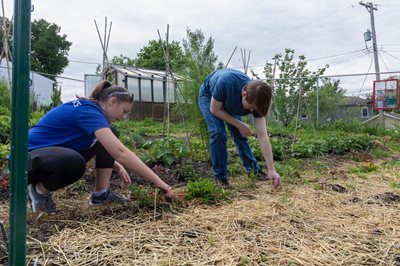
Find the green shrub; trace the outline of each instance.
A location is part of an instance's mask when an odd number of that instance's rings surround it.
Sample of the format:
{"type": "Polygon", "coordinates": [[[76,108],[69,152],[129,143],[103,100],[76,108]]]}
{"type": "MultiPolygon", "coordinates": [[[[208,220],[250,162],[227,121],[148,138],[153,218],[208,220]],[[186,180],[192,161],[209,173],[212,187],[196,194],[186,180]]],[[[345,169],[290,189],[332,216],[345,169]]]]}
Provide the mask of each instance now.
{"type": "Polygon", "coordinates": [[[143,148],[149,151],[144,155],[142,159],[147,163],[163,163],[167,165],[170,165],[174,163],[180,162],[180,160],[184,158],[188,158],[189,154],[189,149],[185,143],[181,140],[169,137],[166,137],[161,139],[153,141],[147,141],[143,144],[142,148],[143,148]]]}
{"type": "Polygon", "coordinates": [[[31,127],[37,124],[38,121],[44,116],[45,112],[45,111],[41,110],[43,111],[36,111],[31,113],[30,116],[30,125],[31,127]]]}
{"type": "Polygon", "coordinates": [[[10,139],[11,125],[11,117],[6,115],[0,115],[0,143],[4,143],[3,144],[9,143],[10,139]]]}
{"type": "MultiPolygon", "coordinates": [[[[291,158],[305,158],[316,157],[328,154],[342,154],[353,151],[364,151],[372,147],[373,143],[374,137],[364,134],[355,134],[331,132],[306,133],[306,132],[298,136],[295,142],[288,137],[280,138],[274,137],[270,138],[274,159],[278,161],[291,158]]],[[[257,159],[262,160],[263,157],[256,138],[250,136],[249,140],[249,144],[252,149],[254,154],[257,159]]]]}
{"type": "Polygon", "coordinates": [[[7,157],[10,153],[10,145],[8,144],[1,144],[0,142],[0,159],[7,159],[7,157]]]}
{"type": "Polygon", "coordinates": [[[221,188],[217,187],[214,181],[206,178],[202,178],[196,181],[190,181],[187,186],[187,189],[185,198],[188,200],[198,199],[201,203],[210,204],[215,203],[220,200],[225,200],[229,199],[229,194],[221,188]]]}

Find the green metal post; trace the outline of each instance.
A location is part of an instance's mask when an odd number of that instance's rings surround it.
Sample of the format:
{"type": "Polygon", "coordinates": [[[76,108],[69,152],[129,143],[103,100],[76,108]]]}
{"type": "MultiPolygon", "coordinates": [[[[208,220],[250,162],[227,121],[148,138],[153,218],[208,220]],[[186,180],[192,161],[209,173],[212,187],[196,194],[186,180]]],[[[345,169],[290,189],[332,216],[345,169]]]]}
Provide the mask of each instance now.
{"type": "Polygon", "coordinates": [[[9,265],[25,265],[26,255],[26,224],[27,182],[28,151],[27,153],[29,110],[30,51],[31,21],[31,0],[14,0],[13,54],[12,75],[12,95],[11,136],[10,181],[10,201],[9,222],[10,226],[9,261],[9,265]]]}

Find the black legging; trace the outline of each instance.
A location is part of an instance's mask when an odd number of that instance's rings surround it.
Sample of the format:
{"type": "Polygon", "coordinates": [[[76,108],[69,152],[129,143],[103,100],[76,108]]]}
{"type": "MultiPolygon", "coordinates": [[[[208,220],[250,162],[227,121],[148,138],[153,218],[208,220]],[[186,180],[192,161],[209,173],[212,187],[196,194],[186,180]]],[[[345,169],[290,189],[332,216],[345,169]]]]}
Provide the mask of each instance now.
{"type": "MultiPolygon", "coordinates": [[[[93,156],[96,156],[96,168],[113,168],[115,161],[113,157],[108,153],[101,143],[97,141],[90,149],[80,152],[80,153],[68,148],[60,147],[49,147],[37,149],[29,152],[28,179],[28,184],[36,184],[41,182],[47,190],[52,191],[62,188],[75,182],[81,178],[85,172],[86,164],[93,156]]],[[[112,129],[115,135],[117,133],[112,129]]]]}

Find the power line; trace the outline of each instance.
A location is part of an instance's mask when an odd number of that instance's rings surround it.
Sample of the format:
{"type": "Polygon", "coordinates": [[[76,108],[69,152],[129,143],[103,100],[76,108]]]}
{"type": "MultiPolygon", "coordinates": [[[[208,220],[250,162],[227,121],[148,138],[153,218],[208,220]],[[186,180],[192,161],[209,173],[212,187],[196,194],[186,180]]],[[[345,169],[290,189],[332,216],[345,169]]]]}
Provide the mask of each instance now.
{"type": "MultiPolygon", "coordinates": [[[[369,75],[365,75],[365,77],[361,86],[360,89],[358,96],[359,98],[362,88],[363,90],[363,87],[368,76],[369,75]]],[[[368,74],[372,66],[373,62],[372,58],[370,58],[371,60],[370,66],[369,67],[367,73],[368,74]]]]}
{"type": "Polygon", "coordinates": [[[381,59],[381,60],[383,63],[387,71],[389,71],[389,70],[380,52],[378,50],[378,54],[381,59]]]}
{"type": "Polygon", "coordinates": [[[54,77],[57,78],[71,80],[80,82],[84,82],[84,80],[82,80],[74,78],[63,76],[51,74],[41,72],[33,71],[31,72],[34,72],[38,74],[40,74],[44,76],[54,77]]]}
{"type": "Polygon", "coordinates": [[[101,63],[91,62],[84,61],[74,60],[69,60],[69,62],[77,63],[86,64],[101,65],[101,63]]]}
{"type": "Polygon", "coordinates": [[[317,58],[308,59],[307,61],[315,61],[329,58],[341,56],[354,53],[360,52],[366,50],[364,49],[360,49],[362,50],[357,50],[349,52],[342,53],[340,54],[328,56],[317,58]]]}
{"type": "Polygon", "coordinates": [[[397,57],[391,54],[384,50],[382,50],[382,52],[400,61],[400,58],[397,57]]]}

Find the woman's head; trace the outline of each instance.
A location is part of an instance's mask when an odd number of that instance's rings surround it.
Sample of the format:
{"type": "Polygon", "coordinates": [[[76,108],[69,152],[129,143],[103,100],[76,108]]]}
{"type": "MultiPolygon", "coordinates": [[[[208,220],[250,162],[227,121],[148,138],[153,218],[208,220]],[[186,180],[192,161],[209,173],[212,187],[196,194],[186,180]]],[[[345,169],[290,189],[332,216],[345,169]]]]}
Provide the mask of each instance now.
{"type": "Polygon", "coordinates": [[[103,80],[97,84],[93,91],[89,97],[90,100],[98,101],[99,102],[103,102],[107,101],[110,97],[115,97],[121,102],[128,102],[132,103],[133,101],[133,95],[128,92],[124,87],[113,85],[108,81],[107,80],[103,80]]]}
{"type": "Polygon", "coordinates": [[[267,115],[271,104],[272,96],[273,91],[271,87],[266,83],[260,80],[253,80],[247,83],[242,92],[242,98],[245,100],[244,105],[245,109],[248,109],[252,111],[256,110],[260,114],[263,116],[267,115]]]}
{"type": "Polygon", "coordinates": [[[133,95],[128,92],[124,87],[113,85],[109,82],[104,80],[97,84],[95,88],[89,97],[89,101],[90,100],[98,102],[104,111],[107,117],[111,121],[125,119],[129,113],[131,109],[133,101],[133,95]]]}

